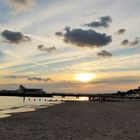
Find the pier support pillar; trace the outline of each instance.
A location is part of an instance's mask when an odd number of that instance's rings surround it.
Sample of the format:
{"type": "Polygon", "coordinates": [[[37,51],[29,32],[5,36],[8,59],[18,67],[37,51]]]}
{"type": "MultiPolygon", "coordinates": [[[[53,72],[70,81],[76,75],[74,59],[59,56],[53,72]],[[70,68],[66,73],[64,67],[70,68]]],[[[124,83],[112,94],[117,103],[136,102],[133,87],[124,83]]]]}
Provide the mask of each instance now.
{"type": "Polygon", "coordinates": [[[89,97],[89,101],[93,101],[94,98],[93,97],[89,97]]]}

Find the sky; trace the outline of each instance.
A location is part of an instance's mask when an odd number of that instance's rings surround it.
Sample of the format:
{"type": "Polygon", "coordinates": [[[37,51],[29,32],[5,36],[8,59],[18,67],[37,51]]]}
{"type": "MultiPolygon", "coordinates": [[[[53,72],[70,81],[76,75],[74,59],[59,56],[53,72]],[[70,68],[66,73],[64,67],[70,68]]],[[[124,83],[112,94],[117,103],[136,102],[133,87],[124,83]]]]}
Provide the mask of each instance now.
{"type": "Polygon", "coordinates": [[[0,0],[0,89],[17,89],[20,84],[21,84],[27,87],[38,88],[42,88],[47,92],[70,92],[93,93],[106,93],[117,92],[118,90],[125,91],[139,86],[140,80],[140,33],[139,29],[140,21],[140,0],[135,0],[131,1],[125,0],[87,0],[83,1],[79,0],[13,0],[0,0]],[[75,78],[80,74],[89,74],[92,78],[88,81],[84,82],[75,78]]]}

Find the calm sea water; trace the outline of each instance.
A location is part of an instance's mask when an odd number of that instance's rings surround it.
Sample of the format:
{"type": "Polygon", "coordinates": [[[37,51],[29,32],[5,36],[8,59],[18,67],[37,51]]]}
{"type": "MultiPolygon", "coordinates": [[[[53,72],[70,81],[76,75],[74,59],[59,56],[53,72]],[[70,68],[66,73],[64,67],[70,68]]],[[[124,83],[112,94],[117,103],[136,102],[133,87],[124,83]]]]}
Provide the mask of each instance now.
{"type": "Polygon", "coordinates": [[[56,101],[56,98],[50,99],[52,98],[25,98],[25,100],[23,103],[23,98],[19,97],[0,97],[0,118],[7,117],[11,116],[13,112],[14,113],[19,112],[24,112],[35,111],[37,107],[38,108],[43,108],[53,105],[58,104],[63,102],[59,100],[56,101]]]}
{"type": "Polygon", "coordinates": [[[11,116],[13,114],[11,113],[22,112],[27,112],[34,111],[38,108],[44,108],[54,105],[62,103],[65,100],[82,100],[86,98],[75,99],[77,98],[71,97],[63,98],[59,97],[58,99],[58,97],[50,98],[32,98],[26,97],[24,102],[22,97],[0,97],[0,118],[7,117],[11,116]]]}

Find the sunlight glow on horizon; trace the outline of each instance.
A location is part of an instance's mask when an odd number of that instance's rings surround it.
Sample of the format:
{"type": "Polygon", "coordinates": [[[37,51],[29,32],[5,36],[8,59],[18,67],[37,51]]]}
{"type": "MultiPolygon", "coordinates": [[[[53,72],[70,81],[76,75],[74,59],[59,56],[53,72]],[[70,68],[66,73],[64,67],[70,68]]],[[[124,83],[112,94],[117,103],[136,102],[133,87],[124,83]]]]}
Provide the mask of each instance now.
{"type": "Polygon", "coordinates": [[[96,74],[88,73],[78,73],[80,74],[76,74],[75,79],[81,82],[88,82],[95,78],[96,76],[96,74]]]}

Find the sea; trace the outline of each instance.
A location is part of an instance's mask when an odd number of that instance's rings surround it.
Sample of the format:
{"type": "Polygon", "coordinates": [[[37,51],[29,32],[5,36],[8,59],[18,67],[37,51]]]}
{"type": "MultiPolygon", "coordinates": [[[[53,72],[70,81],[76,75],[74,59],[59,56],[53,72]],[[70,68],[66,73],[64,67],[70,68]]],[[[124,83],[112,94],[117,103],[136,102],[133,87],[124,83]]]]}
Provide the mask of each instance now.
{"type": "Polygon", "coordinates": [[[50,106],[56,105],[62,103],[67,100],[68,101],[72,101],[70,100],[77,101],[85,100],[85,98],[79,98],[79,99],[72,97],[68,97],[64,98],[60,97],[47,98],[41,97],[43,98],[33,97],[26,97],[25,99],[22,97],[14,97],[4,96],[0,96],[0,118],[10,117],[13,113],[23,112],[27,112],[36,111],[36,109],[41,108],[46,108],[50,106]]]}

